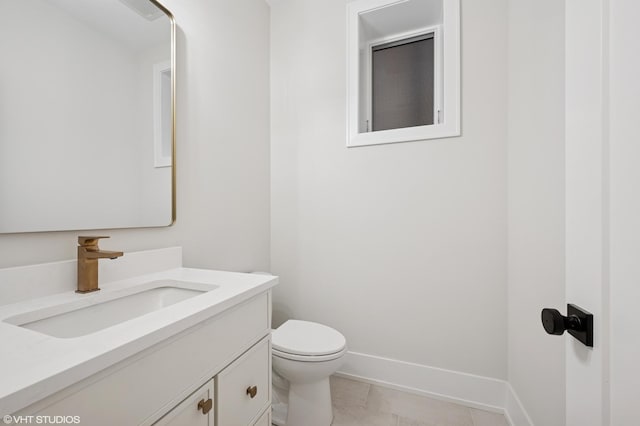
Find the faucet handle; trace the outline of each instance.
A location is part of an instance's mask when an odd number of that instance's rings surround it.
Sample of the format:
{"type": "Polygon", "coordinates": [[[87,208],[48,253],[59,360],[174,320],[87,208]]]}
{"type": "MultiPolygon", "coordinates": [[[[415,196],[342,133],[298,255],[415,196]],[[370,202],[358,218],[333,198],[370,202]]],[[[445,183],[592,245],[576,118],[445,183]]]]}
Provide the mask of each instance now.
{"type": "Polygon", "coordinates": [[[79,245],[84,247],[91,246],[96,246],[98,245],[98,241],[99,239],[110,238],[109,236],[79,236],[78,239],[78,243],[79,245]]]}

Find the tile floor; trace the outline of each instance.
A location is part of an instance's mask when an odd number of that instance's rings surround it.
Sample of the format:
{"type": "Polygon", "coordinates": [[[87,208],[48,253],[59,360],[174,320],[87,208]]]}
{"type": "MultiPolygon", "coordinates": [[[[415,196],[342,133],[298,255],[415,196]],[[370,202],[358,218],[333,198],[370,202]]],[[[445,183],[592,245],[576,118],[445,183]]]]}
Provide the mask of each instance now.
{"type": "Polygon", "coordinates": [[[509,426],[503,415],[467,407],[452,403],[399,391],[379,386],[332,376],[331,381],[331,388],[334,412],[334,420],[331,426],[509,426]]]}

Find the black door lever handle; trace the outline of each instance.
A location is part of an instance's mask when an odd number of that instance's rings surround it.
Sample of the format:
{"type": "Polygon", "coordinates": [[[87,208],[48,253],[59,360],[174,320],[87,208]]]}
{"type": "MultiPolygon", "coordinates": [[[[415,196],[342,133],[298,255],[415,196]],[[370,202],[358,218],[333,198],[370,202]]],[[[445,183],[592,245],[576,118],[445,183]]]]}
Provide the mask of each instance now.
{"type": "Polygon", "coordinates": [[[567,316],[563,316],[558,310],[550,308],[544,308],[541,313],[541,320],[544,328],[547,333],[553,335],[562,335],[566,329],[573,336],[584,344],[589,347],[593,347],[593,315],[577,306],[572,304],[567,304],[567,316]]]}
{"type": "Polygon", "coordinates": [[[544,329],[548,334],[557,335],[562,335],[565,330],[575,330],[580,331],[584,328],[580,318],[574,315],[568,316],[563,316],[557,309],[545,308],[542,311],[541,317],[544,329]]]}

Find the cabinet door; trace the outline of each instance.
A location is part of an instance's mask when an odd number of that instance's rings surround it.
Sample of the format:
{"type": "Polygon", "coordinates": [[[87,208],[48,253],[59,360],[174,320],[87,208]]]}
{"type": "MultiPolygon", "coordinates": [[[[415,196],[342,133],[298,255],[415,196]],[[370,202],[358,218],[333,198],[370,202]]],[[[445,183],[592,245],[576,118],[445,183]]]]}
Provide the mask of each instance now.
{"type": "Polygon", "coordinates": [[[155,425],[162,426],[214,426],[214,410],[213,405],[215,400],[214,395],[214,380],[212,379],[188,397],[159,420],[155,425]]]}
{"type": "Polygon", "coordinates": [[[271,350],[269,337],[267,337],[254,346],[220,373],[216,378],[217,422],[218,426],[251,426],[260,415],[271,404],[271,391],[270,372],[271,350]]]}

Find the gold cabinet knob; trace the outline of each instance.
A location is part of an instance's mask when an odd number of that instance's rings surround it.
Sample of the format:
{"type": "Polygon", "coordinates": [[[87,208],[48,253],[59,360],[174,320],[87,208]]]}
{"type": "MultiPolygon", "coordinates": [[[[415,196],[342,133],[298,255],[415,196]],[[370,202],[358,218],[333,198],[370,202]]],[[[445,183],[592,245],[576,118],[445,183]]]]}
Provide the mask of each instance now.
{"type": "Polygon", "coordinates": [[[257,386],[252,386],[247,388],[246,393],[248,395],[253,399],[256,396],[257,392],[257,386]]]}
{"type": "Polygon", "coordinates": [[[203,399],[198,402],[198,410],[202,410],[203,414],[204,415],[208,414],[211,409],[212,409],[213,403],[212,399],[207,399],[206,401],[203,399]]]}

